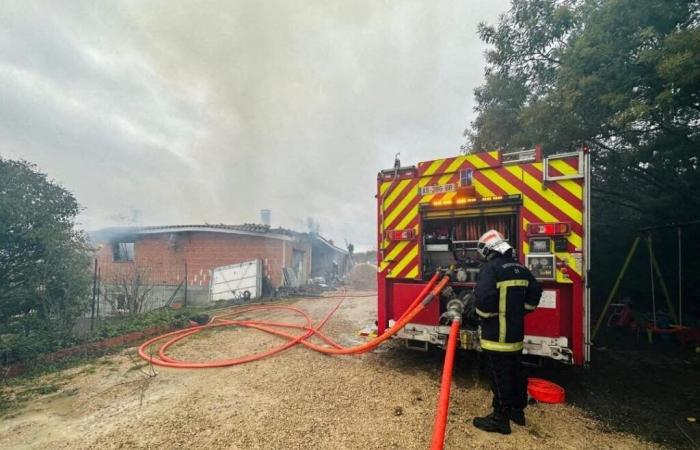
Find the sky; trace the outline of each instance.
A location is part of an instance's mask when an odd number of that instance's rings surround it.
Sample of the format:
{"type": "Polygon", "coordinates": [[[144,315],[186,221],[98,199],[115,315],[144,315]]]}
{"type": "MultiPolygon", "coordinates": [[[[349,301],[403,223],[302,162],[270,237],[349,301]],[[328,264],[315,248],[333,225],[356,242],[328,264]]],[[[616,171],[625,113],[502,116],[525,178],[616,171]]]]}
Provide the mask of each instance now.
{"type": "Polygon", "coordinates": [[[309,217],[319,223],[321,233],[338,243],[353,242],[358,250],[374,248],[376,236],[376,175],[379,170],[392,167],[396,152],[404,165],[458,154],[464,141],[463,132],[473,118],[473,89],[483,82],[485,44],[477,38],[479,22],[493,23],[508,7],[508,0],[392,0],[171,1],[149,0],[52,1],[4,0],[0,5],[0,157],[29,160],[76,196],[83,208],[78,225],[88,231],[110,226],[259,222],[261,208],[272,210],[272,225],[306,231],[309,217]]]}

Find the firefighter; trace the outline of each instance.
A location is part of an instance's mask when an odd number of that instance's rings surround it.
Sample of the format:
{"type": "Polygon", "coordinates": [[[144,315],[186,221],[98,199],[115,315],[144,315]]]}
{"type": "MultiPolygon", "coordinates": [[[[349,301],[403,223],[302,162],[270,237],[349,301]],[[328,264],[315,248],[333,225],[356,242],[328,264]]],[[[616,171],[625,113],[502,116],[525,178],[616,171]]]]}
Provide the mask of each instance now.
{"type": "Polygon", "coordinates": [[[477,252],[486,260],[480,270],[474,293],[475,299],[475,311],[481,320],[481,347],[486,360],[493,394],[493,412],[487,416],[474,418],[473,425],[485,431],[511,434],[510,420],[519,425],[525,425],[524,409],[527,404],[527,381],[521,367],[524,332],[524,316],[537,307],[542,293],[542,289],[529,270],[514,259],[513,250],[501,233],[495,230],[489,230],[480,237],[477,246],[477,252]]]}

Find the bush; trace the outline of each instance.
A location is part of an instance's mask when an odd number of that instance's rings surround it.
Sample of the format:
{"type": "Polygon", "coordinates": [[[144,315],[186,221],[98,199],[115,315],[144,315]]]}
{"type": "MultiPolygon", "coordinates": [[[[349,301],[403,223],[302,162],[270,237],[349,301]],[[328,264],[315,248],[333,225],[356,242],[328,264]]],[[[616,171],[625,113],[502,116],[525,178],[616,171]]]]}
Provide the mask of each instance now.
{"type": "Polygon", "coordinates": [[[75,344],[71,332],[76,318],[85,310],[90,292],[90,251],[85,234],[75,228],[75,219],[80,209],[78,203],[71,193],[51,180],[29,162],[0,159],[0,356],[5,363],[30,358],[40,353],[75,344]]]}

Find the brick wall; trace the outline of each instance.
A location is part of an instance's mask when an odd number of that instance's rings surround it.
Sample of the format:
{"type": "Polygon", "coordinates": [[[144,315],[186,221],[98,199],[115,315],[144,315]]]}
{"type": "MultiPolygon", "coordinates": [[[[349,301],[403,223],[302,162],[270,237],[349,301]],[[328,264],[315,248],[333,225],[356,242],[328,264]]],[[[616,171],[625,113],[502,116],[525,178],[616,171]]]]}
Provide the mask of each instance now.
{"type": "Polygon", "coordinates": [[[111,245],[104,245],[98,254],[103,280],[107,280],[123,271],[132,271],[136,268],[145,272],[153,284],[177,285],[183,280],[185,263],[187,263],[188,283],[191,287],[200,286],[205,287],[209,285],[212,270],[216,267],[258,259],[262,260],[265,273],[275,287],[281,286],[283,280],[281,271],[282,267],[291,267],[293,250],[304,251],[304,270],[307,277],[311,269],[311,246],[307,240],[297,239],[290,241],[270,237],[198,231],[190,232],[139,235],[134,238],[134,262],[113,261],[111,245]]]}

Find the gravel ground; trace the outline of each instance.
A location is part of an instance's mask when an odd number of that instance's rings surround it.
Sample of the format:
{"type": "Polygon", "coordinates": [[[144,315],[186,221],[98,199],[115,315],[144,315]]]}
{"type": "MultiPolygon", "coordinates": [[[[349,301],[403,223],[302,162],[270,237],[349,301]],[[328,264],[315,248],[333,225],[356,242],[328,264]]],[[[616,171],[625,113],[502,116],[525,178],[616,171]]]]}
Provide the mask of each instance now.
{"type": "MultiPolygon", "coordinates": [[[[157,375],[148,377],[149,367],[134,358],[135,348],[84,365],[12,386],[10,394],[39,386],[55,386],[56,392],[33,397],[24,407],[3,418],[0,428],[0,448],[154,448],[353,449],[428,449],[439,385],[442,358],[439,352],[418,353],[402,349],[395,341],[370,354],[346,357],[328,357],[297,346],[265,360],[229,368],[186,371],[156,367],[157,375]]],[[[653,448],[631,435],[613,432],[580,409],[567,405],[537,405],[527,409],[528,427],[514,426],[512,436],[491,435],[471,427],[471,417],[489,411],[490,394],[473,355],[459,354],[457,363],[445,448],[653,448]]],[[[212,331],[175,346],[171,355],[195,359],[229,357],[265,350],[281,340],[248,328],[212,331]]],[[[356,331],[375,320],[375,299],[353,292],[323,330],[345,346],[363,341],[356,331]]],[[[320,319],[335,303],[336,299],[299,299],[290,303],[307,310],[313,319],[320,319]]],[[[290,315],[276,311],[275,320],[297,320],[290,315]]]]}

